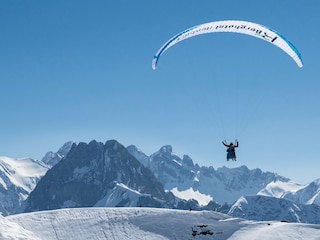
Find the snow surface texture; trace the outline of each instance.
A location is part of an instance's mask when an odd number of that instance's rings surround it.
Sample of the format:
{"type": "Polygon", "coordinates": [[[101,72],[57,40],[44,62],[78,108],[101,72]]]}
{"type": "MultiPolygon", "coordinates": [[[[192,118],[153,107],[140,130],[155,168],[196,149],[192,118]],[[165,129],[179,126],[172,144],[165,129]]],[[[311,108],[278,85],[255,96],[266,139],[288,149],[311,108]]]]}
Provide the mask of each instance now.
{"type": "Polygon", "coordinates": [[[312,240],[319,239],[320,233],[320,225],[295,223],[273,222],[257,222],[236,218],[232,218],[227,215],[210,211],[190,211],[163,209],[146,208],[75,208],[68,209],[38,212],[21,214],[4,217],[0,217],[0,239],[44,239],[48,240],[59,239],[75,239],[79,240],[84,239],[126,239],[153,240],[176,239],[205,239],[256,240],[254,239],[265,240],[274,239],[281,240],[304,239],[312,240]]]}

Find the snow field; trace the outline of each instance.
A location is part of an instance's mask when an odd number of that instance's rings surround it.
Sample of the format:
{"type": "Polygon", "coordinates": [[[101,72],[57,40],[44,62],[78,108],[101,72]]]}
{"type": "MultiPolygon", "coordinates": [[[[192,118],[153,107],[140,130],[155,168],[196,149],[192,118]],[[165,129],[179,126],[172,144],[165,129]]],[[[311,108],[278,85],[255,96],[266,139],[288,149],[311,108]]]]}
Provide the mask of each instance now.
{"type": "Polygon", "coordinates": [[[257,239],[261,240],[278,239],[290,240],[295,239],[306,239],[311,240],[320,239],[320,225],[293,223],[269,222],[257,222],[245,220],[237,218],[232,218],[227,215],[210,211],[189,211],[166,209],[144,208],[74,208],[70,209],[66,209],[20,214],[0,218],[0,238],[7,239],[41,239],[52,240],[61,239],[65,240],[74,239],[142,239],[154,240],[175,239],[217,239],[221,240],[225,239],[238,240],[257,239]]]}

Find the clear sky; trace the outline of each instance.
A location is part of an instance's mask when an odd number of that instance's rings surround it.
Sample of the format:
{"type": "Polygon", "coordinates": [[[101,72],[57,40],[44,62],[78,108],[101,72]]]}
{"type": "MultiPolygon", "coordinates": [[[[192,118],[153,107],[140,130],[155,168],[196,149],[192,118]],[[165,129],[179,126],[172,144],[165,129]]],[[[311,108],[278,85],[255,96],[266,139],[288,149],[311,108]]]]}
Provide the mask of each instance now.
{"type": "Polygon", "coordinates": [[[17,158],[26,157],[41,159],[47,151],[56,151],[67,141],[88,142],[94,139],[103,142],[114,138],[126,146],[133,144],[147,154],[155,153],[162,145],[172,145],[175,152],[180,156],[187,154],[199,165],[218,167],[235,167],[243,165],[277,173],[299,183],[308,183],[320,177],[319,167],[320,99],[319,67],[320,17],[320,1],[281,0],[259,1],[254,0],[234,1],[230,0],[142,1],[71,0],[39,1],[12,0],[0,2],[0,79],[1,83],[0,106],[0,155],[17,158]],[[305,67],[299,68],[293,60],[280,49],[262,40],[241,34],[223,33],[207,34],[183,41],[169,49],[161,58],[155,71],[151,67],[152,58],[163,43],[182,30],[202,23],[228,19],[251,21],[267,26],[278,31],[296,46],[302,55],[305,67]],[[236,137],[240,143],[237,162],[225,162],[225,147],[221,144],[222,140],[233,141],[236,137]]]}

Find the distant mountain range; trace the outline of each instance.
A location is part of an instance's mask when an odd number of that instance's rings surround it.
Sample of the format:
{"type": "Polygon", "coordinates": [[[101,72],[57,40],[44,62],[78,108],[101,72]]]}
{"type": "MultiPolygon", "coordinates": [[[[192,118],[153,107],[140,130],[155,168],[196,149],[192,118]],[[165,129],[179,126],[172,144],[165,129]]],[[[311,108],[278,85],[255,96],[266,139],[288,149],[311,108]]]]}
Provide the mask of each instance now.
{"type": "MultiPolygon", "coordinates": [[[[181,158],[174,153],[171,146],[163,146],[160,150],[148,157],[140,151],[134,146],[129,146],[128,149],[131,154],[152,171],[157,178],[163,185],[165,189],[172,190],[177,193],[187,191],[191,188],[193,191],[197,191],[204,196],[209,196],[215,201],[221,204],[226,203],[234,203],[240,196],[256,194],[263,189],[270,183],[275,181],[288,182],[289,179],[270,172],[263,172],[259,169],[250,170],[245,166],[237,168],[230,168],[224,167],[216,169],[212,167],[201,167],[193,162],[189,156],[185,155],[181,158]]],[[[200,197],[196,200],[201,201],[200,197]]]]}
{"type": "Polygon", "coordinates": [[[204,209],[220,211],[235,217],[241,217],[254,220],[284,220],[298,222],[320,223],[319,205],[320,179],[306,185],[295,183],[286,178],[271,172],[263,172],[259,169],[250,170],[245,166],[234,168],[223,167],[216,169],[212,167],[201,167],[186,155],[181,158],[173,152],[172,146],[163,146],[156,152],[148,156],[133,145],[125,147],[115,140],[110,140],[104,144],[100,142],[81,143],[67,142],[56,152],[48,152],[41,161],[30,159],[14,159],[0,156],[0,210],[4,216],[24,211],[28,212],[33,211],[75,207],[108,206],[142,206],[200,210],[204,209]]]}

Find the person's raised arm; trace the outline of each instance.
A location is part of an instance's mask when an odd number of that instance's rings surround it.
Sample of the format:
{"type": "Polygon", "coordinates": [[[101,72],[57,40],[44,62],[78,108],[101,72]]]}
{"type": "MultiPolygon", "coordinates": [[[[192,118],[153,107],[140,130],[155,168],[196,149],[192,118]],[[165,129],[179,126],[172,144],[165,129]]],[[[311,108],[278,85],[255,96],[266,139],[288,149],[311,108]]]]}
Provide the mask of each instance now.
{"type": "Polygon", "coordinates": [[[227,147],[229,147],[229,145],[227,145],[225,140],[221,142],[223,143],[223,145],[227,147]]]}

